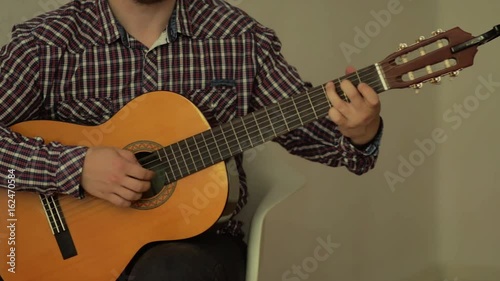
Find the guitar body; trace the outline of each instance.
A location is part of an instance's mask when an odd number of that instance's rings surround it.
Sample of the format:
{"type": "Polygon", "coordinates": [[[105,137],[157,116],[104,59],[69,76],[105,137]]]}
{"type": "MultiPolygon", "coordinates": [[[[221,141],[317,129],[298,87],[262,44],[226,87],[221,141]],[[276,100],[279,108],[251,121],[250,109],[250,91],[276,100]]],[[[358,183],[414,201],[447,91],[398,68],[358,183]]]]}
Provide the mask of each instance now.
{"type": "MultiPolygon", "coordinates": [[[[31,192],[15,192],[15,221],[9,221],[7,209],[9,197],[6,188],[0,188],[0,205],[6,208],[0,212],[1,225],[15,223],[15,230],[7,228],[7,235],[0,239],[0,275],[7,281],[73,280],[114,281],[139,249],[150,241],[175,240],[196,236],[209,228],[219,219],[226,203],[228,191],[225,163],[221,162],[161,188],[161,192],[153,197],[142,199],[129,208],[121,208],[87,194],[85,199],[79,200],[69,196],[58,196],[58,201],[77,254],[67,259],[63,258],[38,194],[31,192]],[[7,237],[15,235],[15,245],[9,245],[7,237]],[[13,252],[16,258],[6,256],[13,252]],[[15,273],[9,271],[15,265],[15,273]],[[15,264],[7,264],[14,259],[15,264]]],[[[180,95],[168,92],[153,92],[137,97],[101,126],[84,126],[52,121],[29,121],[12,126],[12,130],[31,137],[40,136],[47,142],[57,141],[66,145],[110,146],[132,150],[136,153],[149,152],[209,129],[209,125],[196,107],[180,95]]]]}

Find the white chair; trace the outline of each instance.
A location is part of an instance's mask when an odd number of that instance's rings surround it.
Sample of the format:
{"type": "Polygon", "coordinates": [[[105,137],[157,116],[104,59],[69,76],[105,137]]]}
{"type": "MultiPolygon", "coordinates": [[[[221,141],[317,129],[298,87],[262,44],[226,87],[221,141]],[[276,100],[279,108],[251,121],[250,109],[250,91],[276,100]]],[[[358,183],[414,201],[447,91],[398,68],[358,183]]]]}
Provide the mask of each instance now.
{"type": "Polygon", "coordinates": [[[305,184],[305,177],[298,171],[276,156],[281,148],[273,147],[276,145],[271,143],[258,147],[253,153],[251,160],[244,162],[244,167],[247,175],[249,195],[247,204],[243,209],[241,213],[237,215],[237,219],[244,222],[243,229],[245,233],[245,240],[248,244],[248,255],[246,281],[254,281],[259,280],[260,259],[262,254],[262,245],[264,230],[264,223],[267,215],[274,207],[294,193],[305,184]]]}

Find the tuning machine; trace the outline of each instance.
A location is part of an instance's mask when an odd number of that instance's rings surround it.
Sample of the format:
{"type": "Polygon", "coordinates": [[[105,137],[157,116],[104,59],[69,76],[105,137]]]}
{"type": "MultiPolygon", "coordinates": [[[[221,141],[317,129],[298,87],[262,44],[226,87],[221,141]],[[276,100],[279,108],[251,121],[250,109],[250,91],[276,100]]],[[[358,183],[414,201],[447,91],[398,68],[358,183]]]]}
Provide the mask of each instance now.
{"type": "Polygon", "coordinates": [[[442,29],[437,29],[437,30],[432,32],[432,35],[435,36],[440,34],[444,32],[442,29]]]}
{"type": "Polygon", "coordinates": [[[400,51],[408,47],[409,46],[405,43],[400,43],[398,49],[398,51],[400,51]]]}
{"type": "Polygon", "coordinates": [[[423,83],[420,83],[416,84],[410,85],[410,88],[415,89],[415,93],[418,94],[420,89],[424,88],[423,87],[423,83]]]}
{"type": "Polygon", "coordinates": [[[433,78],[429,81],[433,84],[436,85],[440,85],[442,80],[442,79],[440,76],[438,77],[433,78]]]}
{"type": "Polygon", "coordinates": [[[420,36],[416,41],[416,43],[419,43],[425,40],[426,38],[424,36],[420,36]]]}

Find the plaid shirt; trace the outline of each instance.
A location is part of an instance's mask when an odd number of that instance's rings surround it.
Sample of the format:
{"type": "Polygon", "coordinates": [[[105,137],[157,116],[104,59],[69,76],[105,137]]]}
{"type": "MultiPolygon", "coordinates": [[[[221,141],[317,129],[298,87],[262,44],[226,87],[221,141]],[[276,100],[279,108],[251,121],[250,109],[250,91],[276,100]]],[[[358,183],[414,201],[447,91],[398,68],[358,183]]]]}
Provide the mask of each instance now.
{"type": "MultiPolygon", "coordinates": [[[[94,125],[102,123],[111,117],[122,107],[140,94],[158,90],[176,92],[190,99],[204,114],[211,125],[220,124],[307,89],[310,85],[302,81],[295,68],[287,64],[280,52],[281,44],[273,31],[263,26],[238,9],[220,0],[178,0],[170,22],[158,44],[149,49],[127,34],[115,19],[106,0],[75,0],[56,10],[14,27],[12,41],[0,49],[0,177],[5,179],[9,169],[16,169],[17,190],[28,190],[48,194],[59,193],[80,197],[79,185],[86,148],[55,143],[45,145],[42,139],[30,139],[10,131],[7,127],[19,122],[36,119],[50,119],[82,124],[94,125]]],[[[356,174],[363,174],[373,167],[377,157],[381,131],[367,150],[358,150],[336,129],[336,125],[326,117],[275,139],[290,152],[310,160],[333,166],[344,166],[356,174]]],[[[244,172],[241,168],[242,156],[237,156],[237,161],[241,178],[240,198],[236,213],[245,205],[247,194],[244,172]]],[[[231,221],[227,231],[233,232],[238,229],[238,224],[231,221]]]]}

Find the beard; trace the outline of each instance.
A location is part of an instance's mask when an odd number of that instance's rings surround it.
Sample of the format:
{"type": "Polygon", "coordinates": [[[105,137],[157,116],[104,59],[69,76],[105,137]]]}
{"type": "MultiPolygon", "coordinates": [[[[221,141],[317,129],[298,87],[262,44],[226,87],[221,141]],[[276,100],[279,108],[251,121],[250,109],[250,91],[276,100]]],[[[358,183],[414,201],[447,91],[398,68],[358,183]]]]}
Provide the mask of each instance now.
{"type": "Polygon", "coordinates": [[[133,0],[137,3],[145,5],[160,3],[166,1],[164,0],[133,0]]]}

